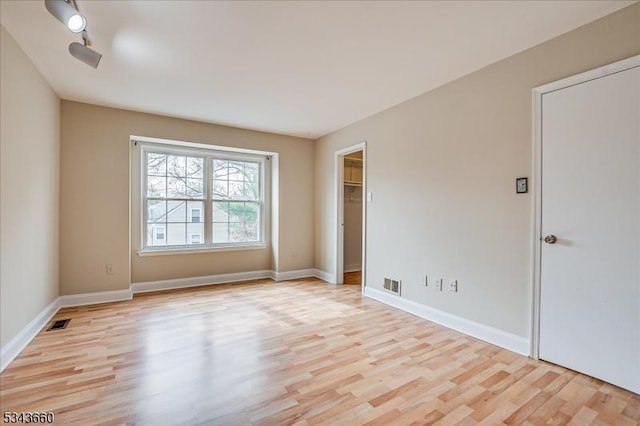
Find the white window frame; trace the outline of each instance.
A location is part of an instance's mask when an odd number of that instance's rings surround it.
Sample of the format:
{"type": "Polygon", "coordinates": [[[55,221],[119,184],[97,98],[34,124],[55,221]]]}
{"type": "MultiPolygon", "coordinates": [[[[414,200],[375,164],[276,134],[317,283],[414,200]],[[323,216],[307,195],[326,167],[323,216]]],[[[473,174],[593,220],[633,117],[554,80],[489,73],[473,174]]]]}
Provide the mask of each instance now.
{"type": "MultiPolygon", "coordinates": [[[[267,233],[266,226],[268,226],[266,213],[267,203],[265,188],[267,179],[266,166],[267,155],[222,150],[185,147],[177,145],[160,144],[138,141],[140,145],[140,153],[141,167],[140,171],[141,181],[140,207],[141,213],[141,237],[139,254],[169,254],[173,252],[208,251],[265,248],[267,244],[266,237],[267,233]],[[187,244],[175,245],[151,246],[147,245],[148,219],[147,200],[154,197],[147,197],[147,153],[154,153],[168,155],[178,155],[204,158],[204,176],[203,183],[204,199],[184,199],[188,201],[202,201],[201,222],[204,229],[201,238],[204,242],[200,244],[191,244],[191,232],[187,244]],[[213,222],[212,213],[213,195],[212,191],[213,175],[213,159],[222,160],[251,162],[259,164],[259,211],[260,219],[258,235],[258,241],[241,242],[213,243],[212,238],[213,222]]],[[[193,219],[190,210],[188,220],[193,219]]],[[[167,230],[165,229],[165,241],[167,241],[167,230]]]]}

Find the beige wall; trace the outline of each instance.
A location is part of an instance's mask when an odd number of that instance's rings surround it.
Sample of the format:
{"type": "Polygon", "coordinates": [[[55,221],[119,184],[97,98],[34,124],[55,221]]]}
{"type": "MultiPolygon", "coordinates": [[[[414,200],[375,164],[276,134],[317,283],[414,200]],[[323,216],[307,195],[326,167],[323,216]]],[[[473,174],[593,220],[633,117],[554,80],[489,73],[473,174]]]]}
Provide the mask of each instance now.
{"type": "Polygon", "coordinates": [[[67,101],[62,101],[61,197],[60,222],[61,241],[60,284],[61,294],[70,294],[127,289],[130,283],[197,276],[270,269],[272,260],[269,250],[256,250],[146,257],[137,257],[137,236],[130,247],[129,216],[129,135],[143,136],[270,151],[279,153],[279,184],[280,210],[278,236],[278,271],[288,271],[313,267],[313,163],[314,151],[313,142],[309,140],[103,107],[67,101]],[[113,264],[113,275],[106,275],[106,264],[113,264]]]}
{"type": "Polygon", "coordinates": [[[60,100],[6,30],[1,27],[0,66],[1,95],[0,118],[0,288],[0,344],[4,346],[10,340],[58,296],[58,210],[60,121],[60,100]]]}
{"type": "MultiPolygon", "coordinates": [[[[367,140],[368,191],[373,192],[373,201],[368,204],[367,285],[379,289],[384,276],[403,280],[402,297],[524,337],[529,335],[530,302],[532,203],[531,194],[515,194],[515,177],[531,176],[531,90],[536,86],[620,60],[640,53],[640,3],[478,71],[322,138],[316,144],[316,176],[334,177],[334,151],[367,140]],[[459,280],[459,293],[438,292],[423,285],[425,275],[459,280]]],[[[332,179],[316,179],[316,268],[333,272],[335,261],[335,205],[332,179]]]]}

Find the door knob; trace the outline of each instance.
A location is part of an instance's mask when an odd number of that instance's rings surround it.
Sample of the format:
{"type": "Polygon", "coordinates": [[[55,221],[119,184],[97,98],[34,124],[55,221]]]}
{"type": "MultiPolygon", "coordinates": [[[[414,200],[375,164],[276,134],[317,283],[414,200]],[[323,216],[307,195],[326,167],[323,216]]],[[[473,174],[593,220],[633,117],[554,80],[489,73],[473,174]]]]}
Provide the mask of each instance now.
{"type": "Polygon", "coordinates": [[[544,242],[550,244],[554,244],[558,241],[557,240],[556,236],[550,234],[544,237],[544,242]]]}

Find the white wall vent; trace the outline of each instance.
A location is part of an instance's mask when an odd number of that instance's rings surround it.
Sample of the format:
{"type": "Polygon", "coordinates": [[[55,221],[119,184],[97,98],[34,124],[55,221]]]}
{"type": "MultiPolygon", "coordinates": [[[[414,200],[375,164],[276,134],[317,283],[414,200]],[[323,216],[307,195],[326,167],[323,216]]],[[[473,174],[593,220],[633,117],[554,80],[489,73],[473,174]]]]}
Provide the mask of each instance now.
{"type": "Polygon", "coordinates": [[[384,278],[384,282],[383,287],[387,290],[398,295],[400,295],[401,291],[401,281],[399,280],[395,280],[388,278],[384,278]]]}

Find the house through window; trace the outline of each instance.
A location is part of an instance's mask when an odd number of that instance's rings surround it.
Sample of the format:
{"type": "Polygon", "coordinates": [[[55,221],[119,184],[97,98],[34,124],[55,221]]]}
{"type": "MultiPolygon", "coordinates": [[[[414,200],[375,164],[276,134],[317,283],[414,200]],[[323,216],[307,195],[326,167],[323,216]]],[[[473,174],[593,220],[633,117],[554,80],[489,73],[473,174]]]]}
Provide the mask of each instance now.
{"type": "Polygon", "coordinates": [[[264,244],[264,223],[263,219],[264,203],[263,189],[264,181],[264,157],[242,154],[173,147],[164,149],[153,145],[143,145],[142,153],[143,157],[142,179],[143,183],[143,216],[144,233],[143,249],[171,249],[190,247],[208,247],[264,244]]]}
{"type": "Polygon", "coordinates": [[[200,223],[201,221],[201,209],[199,208],[192,208],[191,211],[191,222],[194,223],[200,223]]]}
{"type": "Polygon", "coordinates": [[[165,237],[165,227],[163,226],[158,225],[154,227],[153,232],[155,237],[155,241],[160,245],[160,243],[162,243],[161,245],[164,245],[165,237]]]}

